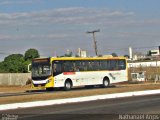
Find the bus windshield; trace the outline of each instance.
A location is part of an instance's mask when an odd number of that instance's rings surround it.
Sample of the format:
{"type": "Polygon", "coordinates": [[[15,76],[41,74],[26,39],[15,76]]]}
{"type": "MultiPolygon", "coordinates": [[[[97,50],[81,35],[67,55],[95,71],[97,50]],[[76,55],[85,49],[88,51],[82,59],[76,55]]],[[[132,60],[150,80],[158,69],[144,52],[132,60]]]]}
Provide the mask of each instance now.
{"type": "Polygon", "coordinates": [[[32,62],[32,77],[46,77],[51,75],[51,66],[49,62],[49,61],[45,62],[32,62]]]}

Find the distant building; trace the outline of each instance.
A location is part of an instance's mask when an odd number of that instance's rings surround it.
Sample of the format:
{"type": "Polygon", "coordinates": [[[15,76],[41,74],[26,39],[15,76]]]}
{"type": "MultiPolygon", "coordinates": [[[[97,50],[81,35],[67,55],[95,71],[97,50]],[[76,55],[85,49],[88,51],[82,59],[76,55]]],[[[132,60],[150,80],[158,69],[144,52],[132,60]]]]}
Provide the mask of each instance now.
{"type": "Polygon", "coordinates": [[[158,50],[150,50],[148,53],[148,55],[153,56],[159,56],[160,55],[160,51],[158,50]]]}
{"type": "Polygon", "coordinates": [[[83,50],[82,51],[79,47],[78,49],[78,56],[81,57],[87,57],[87,52],[83,50]]]}
{"type": "Polygon", "coordinates": [[[128,60],[130,61],[134,60],[132,61],[136,61],[151,60],[160,60],[160,47],[159,45],[159,49],[151,50],[148,51],[147,54],[141,53],[140,51],[134,52],[132,51],[132,47],[129,47],[129,56],[128,60]]]}
{"type": "Polygon", "coordinates": [[[132,47],[129,47],[129,59],[132,60],[133,58],[133,56],[132,47]]]}
{"type": "Polygon", "coordinates": [[[144,60],[146,57],[146,55],[140,54],[134,54],[132,59],[135,60],[144,60]]]}

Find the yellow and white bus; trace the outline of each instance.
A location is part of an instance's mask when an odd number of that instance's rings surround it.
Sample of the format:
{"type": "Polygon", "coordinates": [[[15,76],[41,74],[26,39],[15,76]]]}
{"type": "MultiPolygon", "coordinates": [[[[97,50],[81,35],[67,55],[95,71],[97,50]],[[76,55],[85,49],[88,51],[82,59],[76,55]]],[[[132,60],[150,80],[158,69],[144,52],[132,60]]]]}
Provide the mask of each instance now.
{"type": "Polygon", "coordinates": [[[69,90],[73,87],[80,86],[90,86],[99,85],[103,87],[107,87],[111,84],[114,83],[123,82],[128,80],[128,76],[127,63],[125,58],[123,57],[92,57],[88,58],[72,57],[52,57],[50,58],[43,58],[33,59],[32,64],[32,87],[35,88],[43,88],[47,89],[56,88],[64,88],[65,90],[69,90]]]}

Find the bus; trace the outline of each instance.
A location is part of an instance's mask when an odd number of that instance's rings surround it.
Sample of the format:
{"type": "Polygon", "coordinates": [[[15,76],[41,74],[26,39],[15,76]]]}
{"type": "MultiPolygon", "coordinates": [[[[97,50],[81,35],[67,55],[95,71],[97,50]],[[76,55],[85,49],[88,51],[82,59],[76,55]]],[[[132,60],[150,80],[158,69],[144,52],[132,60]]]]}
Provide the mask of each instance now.
{"type": "Polygon", "coordinates": [[[69,90],[74,87],[83,86],[95,86],[99,85],[103,87],[107,87],[111,84],[116,83],[127,81],[128,79],[127,60],[123,57],[90,57],[86,58],[76,57],[52,57],[48,58],[37,58],[32,60],[32,88],[43,88],[47,90],[49,90],[55,88],[64,88],[64,90],[69,90]]]}

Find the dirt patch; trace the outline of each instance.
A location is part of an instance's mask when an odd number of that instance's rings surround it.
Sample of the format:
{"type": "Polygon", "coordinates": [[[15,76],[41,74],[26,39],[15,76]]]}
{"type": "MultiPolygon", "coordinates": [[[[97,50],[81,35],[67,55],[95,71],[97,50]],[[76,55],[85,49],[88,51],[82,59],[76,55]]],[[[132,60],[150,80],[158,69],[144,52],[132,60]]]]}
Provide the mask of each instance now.
{"type": "Polygon", "coordinates": [[[31,89],[31,85],[26,85],[24,86],[0,86],[0,93],[6,93],[19,92],[23,92],[27,90],[31,89]]]}
{"type": "MultiPolygon", "coordinates": [[[[149,90],[160,89],[160,83],[143,83],[139,84],[117,84],[116,87],[105,88],[101,88],[85,89],[84,88],[80,89],[74,89],[70,91],[55,91],[43,94],[35,94],[29,95],[15,96],[5,97],[1,97],[0,102],[0,104],[15,103],[24,102],[46,100],[60,99],[65,98],[81,97],[84,96],[98,95],[107,94],[115,93],[128,92],[134,91],[149,90]]],[[[24,91],[30,89],[30,86],[26,86],[22,87],[2,87],[0,88],[0,92],[6,92],[6,90],[8,90],[7,92],[17,92],[24,91]]]]}

